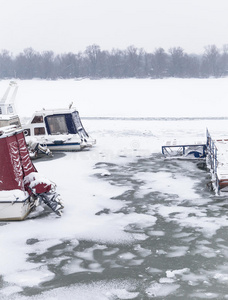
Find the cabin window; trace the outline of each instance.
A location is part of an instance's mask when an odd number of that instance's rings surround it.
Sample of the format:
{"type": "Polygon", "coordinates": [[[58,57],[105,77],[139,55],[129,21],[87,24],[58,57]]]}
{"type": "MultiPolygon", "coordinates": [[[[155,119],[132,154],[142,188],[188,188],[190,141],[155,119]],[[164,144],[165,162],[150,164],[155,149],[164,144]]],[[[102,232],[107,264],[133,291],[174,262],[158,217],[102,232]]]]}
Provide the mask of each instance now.
{"type": "Polygon", "coordinates": [[[47,122],[48,124],[49,130],[51,135],[60,134],[67,134],[68,132],[67,124],[66,123],[65,116],[57,115],[52,115],[54,116],[50,116],[46,117],[47,122]]]}
{"type": "Polygon", "coordinates": [[[32,121],[31,123],[43,123],[43,116],[35,116],[32,121]]]}
{"type": "Polygon", "coordinates": [[[43,127],[36,127],[38,128],[34,128],[34,135],[44,135],[45,133],[45,128],[43,127]]]}
{"type": "Polygon", "coordinates": [[[7,108],[7,114],[12,114],[13,113],[13,109],[11,105],[10,104],[7,108]]]}
{"type": "Polygon", "coordinates": [[[28,129],[24,129],[24,135],[26,136],[30,136],[31,134],[31,132],[29,128],[28,129]]]}

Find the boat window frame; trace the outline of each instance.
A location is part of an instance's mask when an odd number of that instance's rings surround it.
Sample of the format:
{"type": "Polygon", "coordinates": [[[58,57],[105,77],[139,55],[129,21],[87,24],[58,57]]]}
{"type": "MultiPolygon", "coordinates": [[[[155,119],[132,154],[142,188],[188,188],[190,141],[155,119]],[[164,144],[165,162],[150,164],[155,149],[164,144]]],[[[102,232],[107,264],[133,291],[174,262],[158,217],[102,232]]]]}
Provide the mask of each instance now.
{"type": "Polygon", "coordinates": [[[35,115],[31,123],[33,124],[42,123],[43,123],[43,115],[35,115]]]}
{"type": "Polygon", "coordinates": [[[45,127],[35,127],[34,130],[34,135],[37,136],[41,135],[45,135],[45,127]]]}
{"type": "Polygon", "coordinates": [[[52,114],[54,115],[49,115],[45,116],[44,120],[46,125],[48,135],[52,135],[69,134],[69,130],[67,124],[65,114],[52,114]],[[64,126],[66,127],[59,130],[58,130],[54,128],[52,130],[51,125],[56,126],[58,125],[56,124],[50,124],[50,121],[59,119],[60,117],[63,121],[64,119],[64,126]],[[61,130],[64,129],[66,130],[61,130]],[[56,130],[53,130],[54,129],[56,130]]]}

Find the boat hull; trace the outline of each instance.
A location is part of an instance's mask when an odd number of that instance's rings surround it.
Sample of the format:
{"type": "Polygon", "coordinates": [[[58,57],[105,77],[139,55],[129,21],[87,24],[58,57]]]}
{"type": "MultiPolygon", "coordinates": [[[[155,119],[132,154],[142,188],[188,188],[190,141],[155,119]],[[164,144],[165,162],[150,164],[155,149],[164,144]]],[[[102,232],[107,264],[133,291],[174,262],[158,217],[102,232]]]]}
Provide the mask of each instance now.
{"type": "Polygon", "coordinates": [[[91,147],[92,145],[91,146],[87,144],[75,143],[68,143],[56,144],[50,143],[52,144],[47,143],[42,146],[46,146],[52,151],[79,151],[84,149],[87,148],[91,147]]]}
{"type": "Polygon", "coordinates": [[[27,198],[26,200],[22,201],[16,201],[18,202],[12,201],[0,201],[0,221],[20,221],[25,219],[31,211],[31,207],[30,203],[27,198]]]}

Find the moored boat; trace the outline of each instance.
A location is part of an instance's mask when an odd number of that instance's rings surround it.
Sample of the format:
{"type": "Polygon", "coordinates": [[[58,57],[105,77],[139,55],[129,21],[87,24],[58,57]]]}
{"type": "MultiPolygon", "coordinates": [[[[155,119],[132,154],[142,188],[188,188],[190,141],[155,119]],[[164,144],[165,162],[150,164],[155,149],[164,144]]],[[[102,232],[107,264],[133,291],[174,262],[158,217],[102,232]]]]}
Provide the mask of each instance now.
{"type": "Polygon", "coordinates": [[[28,142],[32,139],[35,139],[42,146],[46,146],[52,151],[76,151],[91,147],[97,142],[91,138],[84,128],[81,121],[78,111],[70,106],[69,108],[63,109],[58,109],[48,110],[44,109],[40,111],[35,112],[31,119],[23,127],[24,133],[26,137],[26,141],[28,142]]]}
{"type": "Polygon", "coordinates": [[[30,158],[22,129],[19,130],[12,127],[4,127],[0,128],[0,159],[1,163],[0,174],[0,221],[21,220],[25,219],[27,215],[39,205],[46,204],[58,215],[61,215],[63,207],[60,197],[55,191],[56,185],[38,173],[30,158]]]}

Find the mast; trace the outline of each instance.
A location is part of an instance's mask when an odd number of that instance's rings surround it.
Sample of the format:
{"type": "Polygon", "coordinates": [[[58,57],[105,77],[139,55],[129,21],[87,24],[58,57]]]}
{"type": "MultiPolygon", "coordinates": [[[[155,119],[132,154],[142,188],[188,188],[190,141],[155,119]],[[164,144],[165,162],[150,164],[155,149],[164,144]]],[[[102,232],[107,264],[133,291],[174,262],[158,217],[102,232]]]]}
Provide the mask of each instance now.
{"type": "Polygon", "coordinates": [[[12,81],[10,81],[9,85],[6,91],[0,101],[0,114],[9,115],[17,114],[16,113],[15,104],[14,104],[16,96],[18,90],[18,86],[16,82],[12,81]]]}

